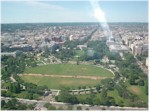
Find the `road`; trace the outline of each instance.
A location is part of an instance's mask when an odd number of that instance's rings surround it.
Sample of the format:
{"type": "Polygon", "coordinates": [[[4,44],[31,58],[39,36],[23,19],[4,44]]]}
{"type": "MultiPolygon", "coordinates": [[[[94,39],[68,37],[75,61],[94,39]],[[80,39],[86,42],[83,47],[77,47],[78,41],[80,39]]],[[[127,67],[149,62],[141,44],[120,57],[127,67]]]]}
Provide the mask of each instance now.
{"type": "MultiPolygon", "coordinates": [[[[72,105],[74,108],[75,110],[77,106],[81,106],[84,111],[87,107],[89,110],[101,110],[105,108],[107,110],[148,110],[148,108],[144,108],[134,107],[125,107],[113,106],[107,107],[109,106],[101,106],[103,105],[97,106],[98,105],[93,106],[86,104],[75,104],[77,105],[72,105]]],[[[45,101],[31,100],[27,99],[15,98],[22,103],[26,103],[31,104],[38,103],[36,104],[41,106],[45,104],[46,103],[51,103],[53,105],[57,107],[66,107],[72,104],[60,102],[53,102],[45,101]]],[[[1,100],[6,100],[6,101],[10,99],[11,99],[13,98],[5,97],[1,97],[1,100]]]]}

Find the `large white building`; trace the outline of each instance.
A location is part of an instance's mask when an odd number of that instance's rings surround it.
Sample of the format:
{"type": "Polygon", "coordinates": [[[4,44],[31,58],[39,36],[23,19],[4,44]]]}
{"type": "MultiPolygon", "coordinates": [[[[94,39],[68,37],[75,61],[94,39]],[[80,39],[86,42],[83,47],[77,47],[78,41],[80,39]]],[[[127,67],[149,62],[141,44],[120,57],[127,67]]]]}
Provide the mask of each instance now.
{"type": "Polygon", "coordinates": [[[110,45],[109,48],[110,51],[113,52],[128,52],[129,50],[126,46],[122,45],[110,45]]]}

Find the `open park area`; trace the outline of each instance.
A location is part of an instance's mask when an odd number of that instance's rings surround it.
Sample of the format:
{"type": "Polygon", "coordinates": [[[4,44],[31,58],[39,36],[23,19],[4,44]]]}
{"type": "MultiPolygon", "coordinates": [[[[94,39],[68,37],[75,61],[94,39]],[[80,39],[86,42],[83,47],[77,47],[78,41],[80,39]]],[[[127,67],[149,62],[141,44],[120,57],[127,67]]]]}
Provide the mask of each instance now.
{"type": "Polygon", "coordinates": [[[78,88],[79,86],[83,86],[90,87],[94,86],[99,83],[101,79],[110,78],[114,77],[113,73],[110,71],[104,68],[98,67],[91,65],[85,65],[67,64],[48,64],[50,65],[45,65],[31,68],[27,68],[23,74],[22,73],[21,77],[24,81],[33,83],[41,86],[44,85],[45,85],[52,89],[59,89],[64,86],[67,87],[74,89],[78,88]]]}

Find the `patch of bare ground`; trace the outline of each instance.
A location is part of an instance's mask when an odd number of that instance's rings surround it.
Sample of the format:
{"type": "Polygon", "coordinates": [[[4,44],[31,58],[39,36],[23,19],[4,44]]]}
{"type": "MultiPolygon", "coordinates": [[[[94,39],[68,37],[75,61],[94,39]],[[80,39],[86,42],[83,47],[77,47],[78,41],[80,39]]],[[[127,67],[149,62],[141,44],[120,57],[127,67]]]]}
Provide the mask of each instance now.
{"type": "Polygon", "coordinates": [[[40,74],[24,74],[22,75],[29,76],[43,76],[52,77],[56,77],[69,78],[78,78],[91,79],[95,80],[104,79],[108,77],[100,76],[85,76],[71,75],[54,75],[40,74]]]}

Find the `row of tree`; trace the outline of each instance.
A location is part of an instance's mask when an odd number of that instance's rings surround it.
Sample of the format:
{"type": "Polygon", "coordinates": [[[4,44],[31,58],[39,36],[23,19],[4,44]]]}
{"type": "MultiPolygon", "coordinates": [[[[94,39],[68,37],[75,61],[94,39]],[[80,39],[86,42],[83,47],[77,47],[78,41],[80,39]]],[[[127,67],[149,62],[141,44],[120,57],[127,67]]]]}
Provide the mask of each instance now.
{"type": "Polygon", "coordinates": [[[28,104],[30,105],[22,103],[21,104],[18,100],[14,99],[12,99],[8,101],[2,100],[1,103],[1,109],[4,110],[34,110],[35,106],[35,104],[28,104]]]}

